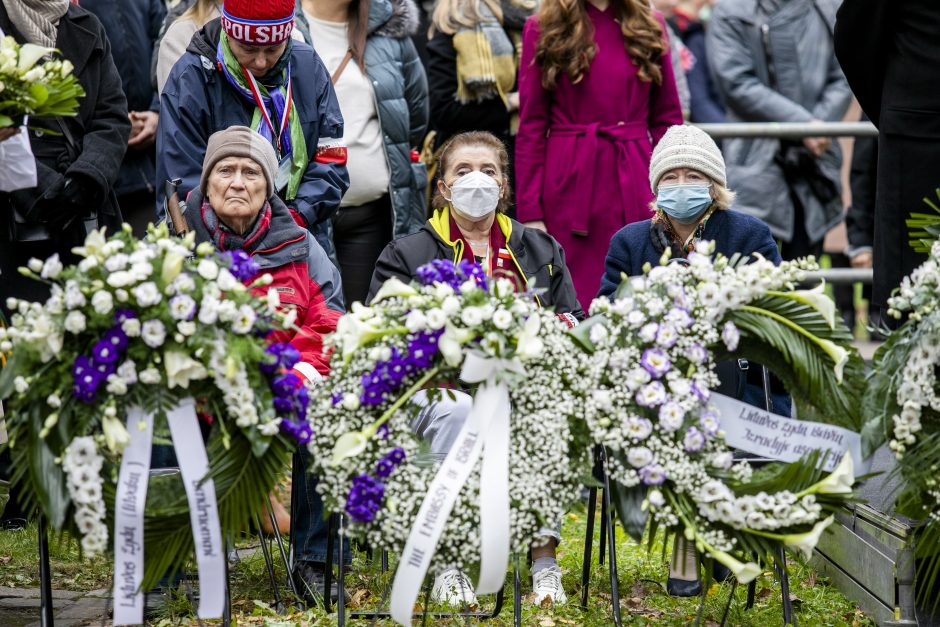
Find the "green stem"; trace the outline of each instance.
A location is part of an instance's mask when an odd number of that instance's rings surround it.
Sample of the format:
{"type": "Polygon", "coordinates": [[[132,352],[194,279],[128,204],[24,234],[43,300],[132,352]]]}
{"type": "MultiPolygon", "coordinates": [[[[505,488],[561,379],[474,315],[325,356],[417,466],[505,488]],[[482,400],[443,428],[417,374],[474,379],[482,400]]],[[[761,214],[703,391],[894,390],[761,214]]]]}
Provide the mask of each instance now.
{"type": "Polygon", "coordinates": [[[371,438],[383,424],[387,422],[393,414],[405,404],[414,394],[425,386],[439,371],[439,367],[436,366],[426,373],[402,395],[371,425],[363,432],[367,438],[371,438]]]}
{"type": "Polygon", "coordinates": [[[749,305],[744,305],[739,308],[740,311],[745,311],[765,316],[777,321],[804,336],[815,344],[821,347],[820,340],[818,337],[784,317],[774,312],[749,305]]]}

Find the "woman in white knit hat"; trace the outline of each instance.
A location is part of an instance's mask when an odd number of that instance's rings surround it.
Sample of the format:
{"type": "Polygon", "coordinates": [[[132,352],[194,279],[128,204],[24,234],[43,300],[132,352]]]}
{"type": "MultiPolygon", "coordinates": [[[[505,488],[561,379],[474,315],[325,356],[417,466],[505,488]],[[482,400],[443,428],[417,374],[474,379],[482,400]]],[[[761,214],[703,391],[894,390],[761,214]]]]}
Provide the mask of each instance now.
{"type": "MultiPolygon", "coordinates": [[[[600,294],[606,296],[613,294],[624,276],[641,275],[645,264],[658,265],[665,250],[669,247],[672,260],[684,260],[700,241],[715,242],[715,251],[729,257],[736,253],[746,257],[760,255],[778,264],[781,258],[769,227],[759,219],[731,209],[735,194],[726,187],[726,172],[723,156],[712,138],[696,127],[679,125],[668,130],[652,153],[649,181],[656,198],[650,207],[654,213],[650,219],[628,225],[613,236],[606,259],[600,294]]],[[[694,596],[701,593],[701,580],[694,546],[679,538],[674,549],[666,591],[673,596],[694,596]]],[[[722,390],[752,404],[763,406],[764,398],[760,378],[761,367],[749,368],[747,373],[738,370],[733,362],[728,362],[726,369],[719,363],[719,377],[722,381],[722,390]],[[759,378],[752,382],[751,372],[759,378]]],[[[789,396],[772,377],[772,412],[789,416],[789,396]]],[[[715,579],[724,579],[726,575],[715,568],[715,579]]]]}
{"type": "Polygon", "coordinates": [[[678,125],[670,128],[656,147],[651,158],[649,180],[655,198],[651,206],[653,214],[649,219],[631,224],[618,231],[611,240],[599,295],[611,295],[620,283],[622,275],[632,276],[641,274],[644,263],[657,265],[666,248],[670,248],[673,259],[684,259],[702,239],[715,242],[716,251],[728,256],[737,253],[744,255],[760,255],[775,262],[780,262],[779,251],[768,227],[759,219],[733,210],[734,193],[726,187],[726,171],[722,153],[708,134],[694,126],[678,125]]]}

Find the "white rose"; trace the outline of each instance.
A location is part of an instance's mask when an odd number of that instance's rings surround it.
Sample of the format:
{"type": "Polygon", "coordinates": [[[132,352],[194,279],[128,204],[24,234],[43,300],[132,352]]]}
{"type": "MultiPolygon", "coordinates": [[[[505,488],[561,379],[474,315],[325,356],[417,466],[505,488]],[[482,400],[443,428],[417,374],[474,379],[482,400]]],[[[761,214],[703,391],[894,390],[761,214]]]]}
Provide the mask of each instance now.
{"type": "Polygon", "coordinates": [[[79,311],[71,311],[66,317],[64,321],[64,327],[66,331],[75,334],[81,333],[86,327],[86,317],[79,311]]]}
{"type": "Polygon", "coordinates": [[[197,272],[203,279],[210,280],[214,280],[219,274],[219,269],[217,264],[213,261],[209,259],[202,259],[197,266],[197,272]]]}
{"type": "Polygon", "coordinates": [[[441,328],[446,324],[447,318],[446,314],[441,309],[433,308],[426,313],[426,320],[427,326],[432,330],[437,330],[441,328]]]}
{"type": "Polygon", "coordinates": [[[91,302],[93,309],[99,314],[107,314],[113,309],[113,300],[112,295],[108,292],[100,289],[93,294],[91,302]]]}

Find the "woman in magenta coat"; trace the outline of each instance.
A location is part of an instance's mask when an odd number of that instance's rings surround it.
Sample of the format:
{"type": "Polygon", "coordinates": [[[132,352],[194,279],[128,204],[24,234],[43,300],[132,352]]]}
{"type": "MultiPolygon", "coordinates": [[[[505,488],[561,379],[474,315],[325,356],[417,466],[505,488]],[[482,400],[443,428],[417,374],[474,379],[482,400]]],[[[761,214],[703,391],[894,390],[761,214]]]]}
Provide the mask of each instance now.
{"type": "Polygon", "coordinates": [[[662,17],[652,11],[647,0],[543,0],[538,16],[530,17],[525,26],[519,79],[520,123],[516,144],[517,218],[527,226],[545,229],[559,241],[565,252],[579,299],[587,307],[597,293],[611,237],[626,224],[649,218],[652,197],[647,178],[652,149],[668,128],[683,121],[662,17]]]}

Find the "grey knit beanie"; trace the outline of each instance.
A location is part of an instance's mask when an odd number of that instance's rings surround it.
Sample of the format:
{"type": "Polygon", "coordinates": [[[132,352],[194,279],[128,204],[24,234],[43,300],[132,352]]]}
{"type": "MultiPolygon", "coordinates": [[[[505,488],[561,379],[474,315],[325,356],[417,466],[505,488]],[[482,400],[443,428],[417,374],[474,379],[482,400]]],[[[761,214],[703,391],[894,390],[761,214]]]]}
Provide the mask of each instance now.
{"type": "Polygon", "coordinates": [[[675,125],[668,129],[653,151],[650,163],[649,179],[652,191],[656,192],[660,178],[667,172],[676,168],[686,167],[701,172],[722,186],[726,186],[726,168],[722,154],[715,142],[708,134],[695,126],[685,125],[675,125]]]}
{"type": "Polygon", "coordinates": [[[200,182],[200,191],[205,195],[209,176],[218,162],[228,157],[243,157],[252,159],[259,165],[267,183],[267,198],[275,193],[275,176],[278,166],[274,149],[270,142],[253,130],[244,126],[232,126],[228,128],[214,133],[209,137],[200,182]]]}

